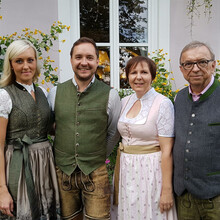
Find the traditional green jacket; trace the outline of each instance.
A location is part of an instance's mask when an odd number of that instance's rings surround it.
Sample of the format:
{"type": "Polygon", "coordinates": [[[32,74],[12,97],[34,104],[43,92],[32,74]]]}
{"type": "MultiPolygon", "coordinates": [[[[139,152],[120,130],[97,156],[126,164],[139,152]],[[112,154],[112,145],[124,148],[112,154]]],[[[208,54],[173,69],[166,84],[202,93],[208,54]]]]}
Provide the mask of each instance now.
{"type": "Polygon", "coordinates": [[[110,87],[100,81],[96,80],[88,89],[83,92],[78,92],[74,84],[73,84],[71,80],[58,85],[56,94],[55,105],[55,121],[56,125],[55,140],[55,158],[56,164],[62,171],[68,175],[71,175],[76,168],[78,166],[82,172],[87,175],[99,167],[105,162],[106,156],[106,143],[108,120],[107,108],[109,95],[110,87]]]}

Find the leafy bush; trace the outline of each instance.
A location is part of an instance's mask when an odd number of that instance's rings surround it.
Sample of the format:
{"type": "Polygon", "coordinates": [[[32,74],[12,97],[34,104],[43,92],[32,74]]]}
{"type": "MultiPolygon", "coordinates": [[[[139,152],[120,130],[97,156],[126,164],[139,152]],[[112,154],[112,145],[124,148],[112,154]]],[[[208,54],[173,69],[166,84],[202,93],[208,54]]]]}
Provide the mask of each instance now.
{"type": "Polygon", "coordinates": [[[151,53],[151,55],[149,52],[149,57],[156,63],[157,67],[157,73],[155,78],[152,83],[152,87],[154,87],[156,91],[164,95],[170,99],[172,101],[174,101],[174,98],[178,90],[177,91],[173,91],[172,89],[172,85],[171,80],[175,83],[174,81],[173,72],[168,70],[166,67],[166,65],[170,64],[170,59],[167,60],[167,53],[163,53],[163,49],[159,49],[151,53]]]}

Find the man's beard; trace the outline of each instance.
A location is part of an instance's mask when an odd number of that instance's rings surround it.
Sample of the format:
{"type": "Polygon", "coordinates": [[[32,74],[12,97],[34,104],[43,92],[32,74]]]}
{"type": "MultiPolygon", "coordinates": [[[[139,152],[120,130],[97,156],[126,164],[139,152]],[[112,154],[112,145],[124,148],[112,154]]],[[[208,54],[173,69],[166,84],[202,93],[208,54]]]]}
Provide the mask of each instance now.
{"type": "Polygon", "coordinates": [[[79,74],[75,73],[76,78],[80,81],[87,81],[91,79],[95,73],[93,73],[86,77],[81,77],[79,74]]]}

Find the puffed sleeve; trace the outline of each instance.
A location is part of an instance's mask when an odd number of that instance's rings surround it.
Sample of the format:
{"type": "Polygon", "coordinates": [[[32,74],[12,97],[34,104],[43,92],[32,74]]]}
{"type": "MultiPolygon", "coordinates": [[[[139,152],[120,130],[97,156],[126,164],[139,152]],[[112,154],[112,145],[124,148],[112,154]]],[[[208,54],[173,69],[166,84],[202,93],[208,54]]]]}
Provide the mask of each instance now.
{"type": "Polygon", "coordinates": [[[46,97],[48,96],[48,91],[47,93],[46,89],[41,86],[37,87],[40,88],[43,92],[46,97]]]}
{"type": "Polygon", "coordinates": [[[157,124],[158,131],[158,135],[164,137],[174,137],[174,108],[173,103],[169,100],[171,99],[166,98],[164,99],[163,99],[160,105],[158,117],[157,124]]]}
{"type": "Polygon", "coordinates": [[[8,119],[8,115],[10,114],[12,107],[12,101],[7,91],[3,89],[0,89],[0,117],[4,117],[4,118],[8,119]]]}
{"type": "Polygon", "coordinates": [[[53,87],[50,91],[47,97],[48,102],[53,112],[54,112],[55,104],[55,99],[56,95],[57,87],[53,87]]]}

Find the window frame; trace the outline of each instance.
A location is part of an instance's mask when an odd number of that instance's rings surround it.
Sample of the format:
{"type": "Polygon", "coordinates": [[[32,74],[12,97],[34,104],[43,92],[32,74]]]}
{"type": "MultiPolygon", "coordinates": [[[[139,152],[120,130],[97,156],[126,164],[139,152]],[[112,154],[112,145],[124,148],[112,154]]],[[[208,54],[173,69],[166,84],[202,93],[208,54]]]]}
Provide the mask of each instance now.
{"type": "MultiPolygon", "coordinates": [[[[110,47],[110,85],[116,89],[120,90],[120,82],[119,73],[120,69],[119,64],[119,47],[124,46],[147,46],[149,52],[159,49],[164,49],[169,55],[170,41],[170,0],[148,0],[148,43],[119,43],[119,0],[109,0],[110,16],[110,43],[97,43],[98,47],[102,46],[106,47],[110,47]]],[[[73,44],[80,36],[80,21],[79,0],[64,0],[58,0],[58,20],[67,26],[71,26],[70,31],[64,31],[59,37],[59,48],[61,51],[59,55],[59,64],[60,70],[59,81],[63,82],[73,77],[73,72],[71,66],[69,53],[71,48],[73,44]],[[65,39],[65,43],[61,42],[65,39]],[[66,57],[69,56],[69,59],[66,57]]]]}

